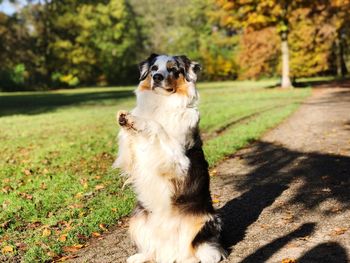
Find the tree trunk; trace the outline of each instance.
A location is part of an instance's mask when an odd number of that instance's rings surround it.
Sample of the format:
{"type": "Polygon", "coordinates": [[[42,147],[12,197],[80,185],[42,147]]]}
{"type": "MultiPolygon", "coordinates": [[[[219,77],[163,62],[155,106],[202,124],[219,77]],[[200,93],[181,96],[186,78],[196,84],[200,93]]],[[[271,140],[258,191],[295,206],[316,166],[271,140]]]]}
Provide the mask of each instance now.
{"type": "Polygon", "coordinates": [[[281,37],[281,43],[282,63],[282,73],[281,88],[288,88],[292,87],[292,86],[289,74],[290,74],[289,63],[289,56],[288,37],[288,33],[286,32],[282,32],[281,37]]]}
{"type": "Polygon", "coordinates": [[[337,76],[340,77],[345,77],[348,72],[345,61],[344,56],[344,49],[343,40],[341,34],[342,33],[338,33],[338,37],[337,37],[335,42],[336,44],[336,53],[337,59],[336,57],[337,63],[336,62],[337,67],[337,76]]]}

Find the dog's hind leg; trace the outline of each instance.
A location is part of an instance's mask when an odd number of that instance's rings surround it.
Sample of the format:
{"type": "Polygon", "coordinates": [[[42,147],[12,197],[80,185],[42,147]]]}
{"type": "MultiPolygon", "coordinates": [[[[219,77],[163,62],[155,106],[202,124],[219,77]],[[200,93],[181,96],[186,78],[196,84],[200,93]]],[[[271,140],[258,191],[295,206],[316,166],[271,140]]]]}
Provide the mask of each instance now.
{"type": "Polygon", "coordinates": [[[221,249],[214,245],[209,243],[204,243],[200,245],[199,245],[195,254],[198,259],[199,259],[201,263],[215,263],[219,262],[222,258],[223,257],[221,249]]]}
{"type": "Polygon", "coordinates": [[[139,204],[138,203],[131,218],[129,225],[129,230],[130,236],[132,240],[136,245],[138,250],[138,253],[128,258],[128,263],[138,263],[147,262],[152,260],[153,248],[152,241],[151,236],[152,238],[152,232],[148,224],[148,211],[139,204]]]}

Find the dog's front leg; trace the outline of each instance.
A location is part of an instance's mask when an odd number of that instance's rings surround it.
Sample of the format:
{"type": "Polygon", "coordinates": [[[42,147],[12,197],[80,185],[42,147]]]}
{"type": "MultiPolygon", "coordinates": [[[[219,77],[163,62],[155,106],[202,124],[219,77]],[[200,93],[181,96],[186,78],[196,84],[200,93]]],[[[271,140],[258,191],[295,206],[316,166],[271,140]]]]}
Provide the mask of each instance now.
{"type": "Polygon", "coordinates": [[[159,169],[163,172],[167,174],[186,175],[188,170],[189,165],[189,161],[185,154],[185,150],[182,145],[174,138],[168,134],[165,130],[158,122],[151,120],[132,115],[131,113],[124,111],[120,111],[117,116],[118,124],[123,128],[132,133],[136,133],[145,137],[149,141],[150,145],[154,145],[154,154],[159,153],[158,159],[159,169]]]}

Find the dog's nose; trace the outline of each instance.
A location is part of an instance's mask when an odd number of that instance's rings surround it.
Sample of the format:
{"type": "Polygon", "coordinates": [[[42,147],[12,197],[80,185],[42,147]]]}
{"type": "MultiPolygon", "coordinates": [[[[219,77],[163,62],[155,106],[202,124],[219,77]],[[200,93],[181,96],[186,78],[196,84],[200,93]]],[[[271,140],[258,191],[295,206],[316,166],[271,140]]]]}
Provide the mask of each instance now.
{"type": "Polygon", "coordinates": [[[153,76],[153,80],[156,82],[160,82],[160,81],[164,80],[164,76],[158,73],[153,76]]]}

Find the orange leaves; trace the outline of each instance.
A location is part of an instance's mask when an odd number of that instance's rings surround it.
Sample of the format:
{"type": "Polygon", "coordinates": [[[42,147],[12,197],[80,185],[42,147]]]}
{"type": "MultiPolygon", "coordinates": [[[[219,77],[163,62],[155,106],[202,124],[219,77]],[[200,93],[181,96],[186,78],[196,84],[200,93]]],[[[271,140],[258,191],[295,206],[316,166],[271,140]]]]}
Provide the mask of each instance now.
{"type": "Polygon", "coordinates": [[[298,262],[294,259],[288,258],[284,258],[286,259],[282,259],[281,263],[296,263],[298,262]]]}
{"type": "Polygon", "coordinates": [[[102,235],[100,233],[96,232],[92,232],[91,236],[92,234],[92,237],[99,237],[102,235]]]}
{"type": "Polygon", "coordinates": [[[67,239],[67,235],[69,234],[64,234],[60,235],[61,236],[57,239],[61,242],[65,242],[67,239]]]}
{"type": "Polygon", "coordinates": [[[331,233],[331,236],[335,236],[342,235],[348,230],[348,228],[336,227],[336,229],[335,227],[331,233]]]}
{"type": "Polygon", "coordinates": [[[63,251],[67,253],[73,253],[78,251],[85,246],[81,244],[77,244],[77,245],[70,246],[66,246],[62,248],[63,251]]]}
{"type": "Polygon", "coordinates": [[[99,224],[99,228],[106,232],[108,232],[108,230],[104,224],[99,224]]]}

